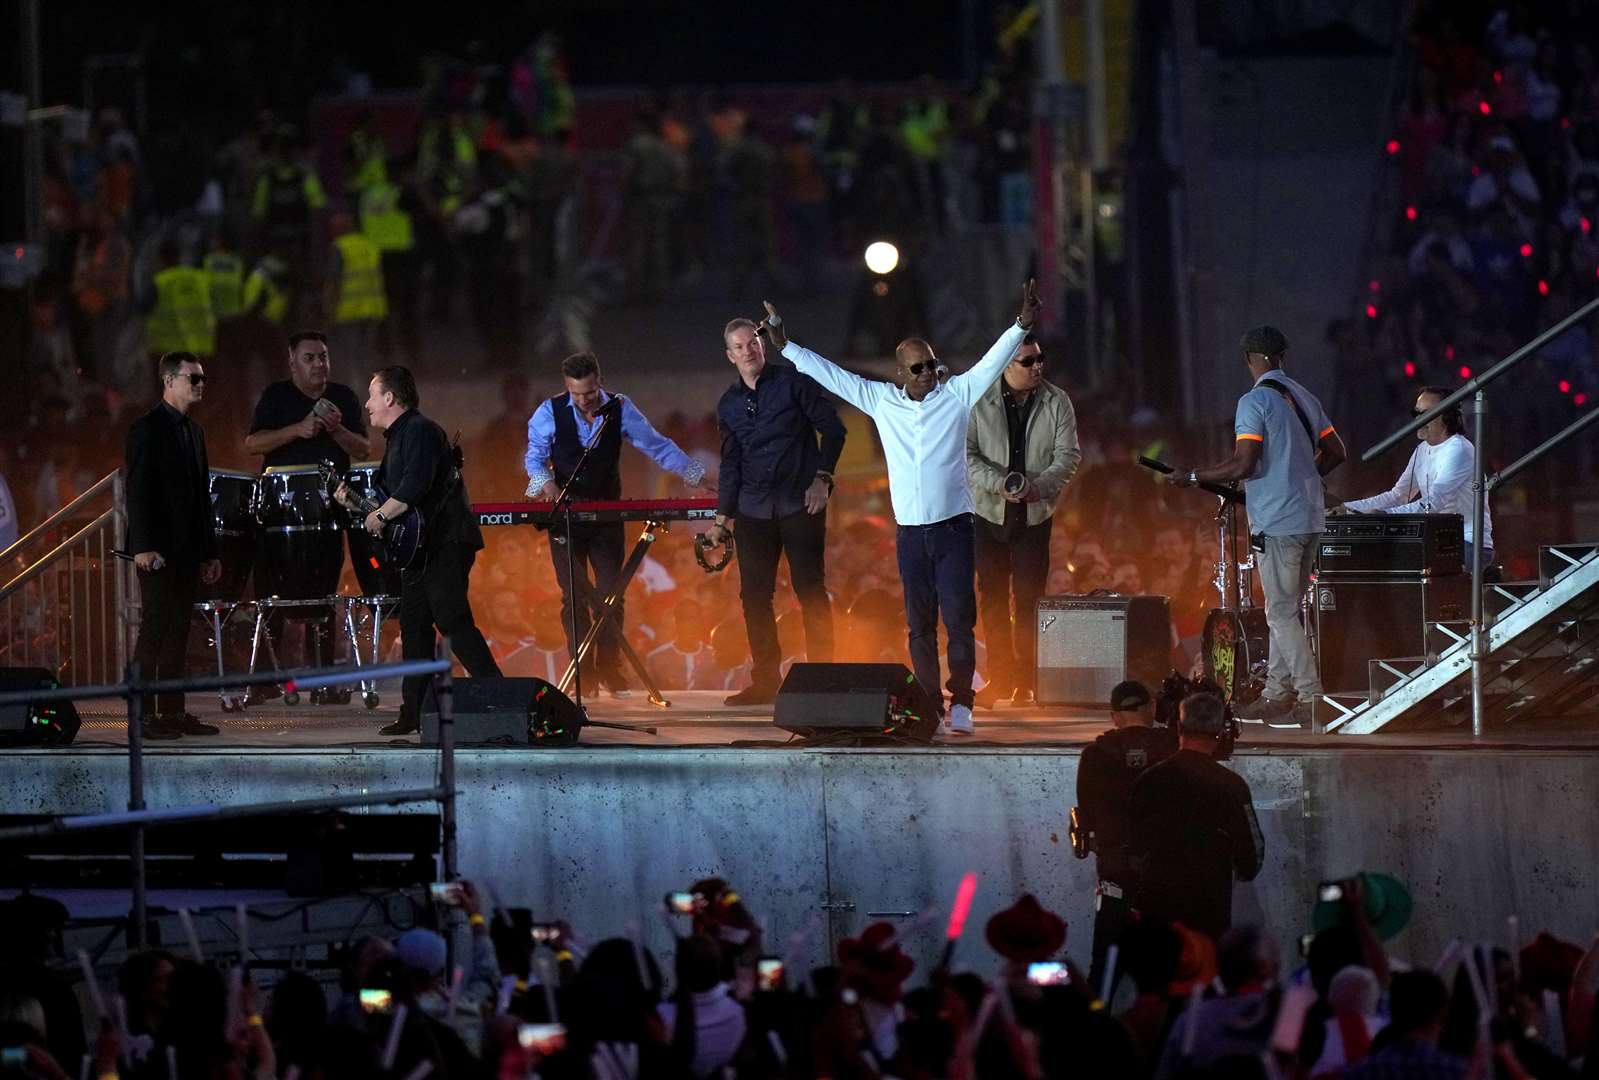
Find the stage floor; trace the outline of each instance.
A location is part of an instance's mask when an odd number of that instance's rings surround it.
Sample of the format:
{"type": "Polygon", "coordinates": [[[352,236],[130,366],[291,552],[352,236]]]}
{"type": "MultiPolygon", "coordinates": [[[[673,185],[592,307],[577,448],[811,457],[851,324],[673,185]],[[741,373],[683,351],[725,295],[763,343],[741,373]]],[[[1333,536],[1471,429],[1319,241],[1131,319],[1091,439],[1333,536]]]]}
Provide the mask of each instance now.
{"type": "MultiPolygon", "coordinates": [[[[214,695],[191,696],[188,709],[222,729],[220,735],[148,742],[145,749],[153,752],[244,749],[393,748],[422,747],[418,737],[384,738],[377,730],[397,717],[398,691],[386,693],[382,704],[369,711],[356,698],[347,706],[316,706],[303,701],[293,707],[274,699],[238,712],[224,713],[214,695]]],[[[672,708],[653,707],[640,691],[622,702],[606,696],[588,704],[591,720],[630,725],[635,731],[586,726],[579,741],[585,747],[642,750],[729,748],[795,749],[788,733],[774,727],[770,709],[732,709],[721,705],[725,692],[680,691],[669,694],[672,708]]],[[[1493,729],[1484,740],[1473,741],[1467,724],[1438,730],[1361,736],[1322,735],[1245,723],[1238,752],[1320,749],[1412,750],[1484,747],[1539,750],[1599,750],[1599,723],[1592,717],[1509,726],[1493,729]]],[[[968,750],[1076,752],[1110,726],[1108,712],[1049,707],[1015,707],[1008,705],[976,712],[976,734],[968,737],[938,737],[930,747],[897,747],[900,752],[942,752],[968,750]]],[[[126,746],[125,710],[121,701],[79,702],[83,726],[75,745],[81,748],[126,746]]]]}

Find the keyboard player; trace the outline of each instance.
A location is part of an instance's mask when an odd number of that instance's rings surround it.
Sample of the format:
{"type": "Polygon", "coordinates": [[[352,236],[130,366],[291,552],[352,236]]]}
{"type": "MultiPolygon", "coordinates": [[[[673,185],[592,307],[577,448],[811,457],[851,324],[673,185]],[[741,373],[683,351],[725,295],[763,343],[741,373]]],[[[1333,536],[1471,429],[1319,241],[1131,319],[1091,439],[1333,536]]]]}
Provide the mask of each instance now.
{"type": "MultiPolygon", "coordinates": [[[[1364,499],[1351,500],[1329,507],[1331,513],[1460,514],[1464,522],[1465,568],[1469,572],[1472,548],[1474,447],[1464,434],[1464,418],[1458,404],[1417,430],[1418,445],[1392,489],[1364,499]]],[[[1445,387],[1425,387],[1417,397],[1412,414],[1417,417],[1434,408],[1451,392],[1445,387]]],[[[1486,501],[1483,508],[1483,567],[1491,566],[1494,556],[1491,520],[1486,501]]]]}
{"type": "MultiPolygon", "coordinates": [[[[561,369],[566,391],[541,403],[528,420],[528,446],[523,464],[529,478],[526,496],[553,501],[577,469],[586,446],[595,443],[586,463],[570,486],[573,500],[617,500],[621,494],[620,456],[622,441],[627,441],[665,471],[679,475],[688,486],[713,493],[717,490],[702,465],[654,428],[631,401],[605,390],[598,360],[592,352],[581,352],[563,359],[561,369]],[[602,413],[611,417],[594,441],[602,413]]],[[[573,587],[569,579],[565,527],[550,528],[552,562],[563,597],[563,626],[567,632],[569,653],[574,654],[600,603],[616,586],[624,559],[624,530],[621,522],[572,523],[572,559],[584,596],[577,606],[576,641],[572,640],[573,587]]],[[[596,674],[601,685],[616,698],[630,694],[619,663],[623,617],[619,604],[617,613],[606,624],[596,642],[596,674]]]]}

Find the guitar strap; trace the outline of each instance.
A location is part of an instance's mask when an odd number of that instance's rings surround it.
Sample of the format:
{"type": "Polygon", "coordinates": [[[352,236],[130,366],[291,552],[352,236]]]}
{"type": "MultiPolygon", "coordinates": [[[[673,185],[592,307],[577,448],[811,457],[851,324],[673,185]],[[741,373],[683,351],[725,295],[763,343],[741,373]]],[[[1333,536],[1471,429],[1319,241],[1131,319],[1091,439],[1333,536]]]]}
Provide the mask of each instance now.
{"type": "Polygon", "coordinates": [[[1260,381],[1256,386],[1267,387],[1276,391],[1293,407],[1302,427],[1310,441],[1313,453],[1319,449],[1319,442],[1309,418],[1287,386],[1269,377],[1260,381]]]}

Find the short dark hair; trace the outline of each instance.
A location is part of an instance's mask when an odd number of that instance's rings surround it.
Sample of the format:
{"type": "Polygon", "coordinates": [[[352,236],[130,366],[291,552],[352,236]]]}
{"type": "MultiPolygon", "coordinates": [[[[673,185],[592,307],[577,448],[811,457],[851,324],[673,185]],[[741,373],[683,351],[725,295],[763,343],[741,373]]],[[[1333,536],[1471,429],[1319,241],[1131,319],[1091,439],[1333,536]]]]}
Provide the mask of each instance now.
{"type": "Polygon", "coordinates": [[[569,355],[561,362],[561,370],[564,377],[579,380],[600,374],[599,362],[593,351],[584,351],[569,355]]]}
{"type": "Polygon", "coordinates": [[[1390,992],[1390,1022],[1397,1033],[1408,1034],[1424,1029],[1438,1022],[1448,1005],[1448,992],[1443,980],[1431,970],[1418,969],[1396,973],[1393,977],[1390,992]]]}
{"type": "Polygon", "coordinates": [[[321,331],[310,329],[303,329],[294,333],[287,339],[288,349],[291,353],[296,350],[299,344],[306,340],[314,340],[326,346],[328,337],[321,331]]]}
{"type": "Polygon", "coordinates": [[[1152,700],[1150,692],[1142,682],[1135,680],[1127,680],[1118,684],[1112,691],[1110,697],[1110,707],[1112,711],[1129,711],[1141,708],[1152,700]]]}
{"type": "Polygon", "coordinates": [[[1036,332],[1027,330],[1021,343],[1022,346],[1031,345],[1038,345],[1042,352],[1042,347],[1041,343],[1036,332]]]}
{"type": "Polygon", "coordinates": [[[1184,698],[1181,703],[1180,720],[1180,733],[1210,736],[1220,736],[1226,728],[1226,706],[1218,695],[1211,693],[1197,693],[1184,698]]]}
{"type": "Polygon", "coordinates": [[[392,365],[375,370],[373,377],[378,380],[383,390],[393,394],[397,403],[406,408],[416,408],[419,404],[419,396],[414,377],[408,368],[400,365],[392,365]]]}
{"type": "Polygon", "coordinates": [[[172,351],[162,355],[158,362],[158,374],[163,383],[167,378],[178,376],[183,363],[201,363],[195,354],[185,351],[172,351]]]}
{"type": "MultiPolygon", "coordinates": [[[[1463,434],[1465,429],[1462,409],[1458,401],[1454,406],[1442,414],[1446,430],[1451,434],[1463,434]]],[[[1441,399],[1447,398],[1453,391],[1446,387],[1431,385],[1422,388],[1417,395],[1424,394],[1435,395],[1441,399]]]]}

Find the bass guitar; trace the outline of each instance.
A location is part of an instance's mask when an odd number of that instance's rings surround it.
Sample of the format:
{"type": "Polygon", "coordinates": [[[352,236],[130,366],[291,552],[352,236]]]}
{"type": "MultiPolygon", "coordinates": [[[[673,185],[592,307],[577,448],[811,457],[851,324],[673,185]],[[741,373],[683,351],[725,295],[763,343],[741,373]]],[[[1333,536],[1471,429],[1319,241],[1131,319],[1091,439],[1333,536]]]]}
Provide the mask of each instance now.
{"type": "MultiPolygon", "coordinates": [[[[425,520],[419,508],[412,506],[397,517],[388,521],[381,536],[374,539],[387,566],[396,571],[407,570],[416,562],[424,539],[425,520]]],[[[346,498],[337,501],[355,515],[356,519],[352,527],[361,528],[366,517],[381,507],[387,495],[378,489],[375,497],[364,495],[348,485],[332,461],[325,461],[319,466],[325,482],[335,487],[345,482],[346,498]]]]}

